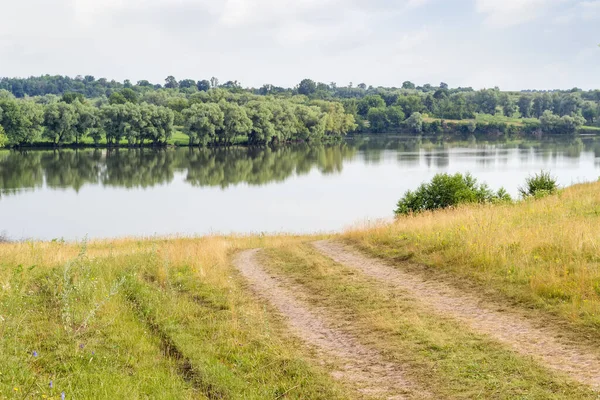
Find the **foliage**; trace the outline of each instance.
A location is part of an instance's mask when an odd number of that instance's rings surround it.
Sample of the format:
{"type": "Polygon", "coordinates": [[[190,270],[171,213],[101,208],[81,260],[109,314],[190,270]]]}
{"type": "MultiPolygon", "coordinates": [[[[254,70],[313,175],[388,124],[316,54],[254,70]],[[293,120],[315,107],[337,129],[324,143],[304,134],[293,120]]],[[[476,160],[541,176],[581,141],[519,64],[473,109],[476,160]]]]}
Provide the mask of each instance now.
{"type": "Polygon", "coordinates": [[[500,136],[554,134],[572,134],[582,129],[585,122],[589,125],[599,124],[600,106],[600,91],[509,92],[493,89],[451,88],[443,81],[437,87],[429,84],[418,86],[406,80],[400,88],[375,87],[364,84],[344,86],[305,79],[292,89],[266,84],[259,88],[245,88],[236,80],[220,84],[217,78],[198,80],[188,79],[178,80],[172,76],[167,77],[163,85],[141,80],[134,84],[127,80],[122,83],[88,76],[74,78],[46,75],[41,77],[0,79],[0,106],[8,115],[2,125],[11,147],[36,143],[42,138],[59,146],[71,143],[78,144],[91,137],[97,144],[105,140],[113,145],[119,145],[119,138],[127,138],[131,144],[140,145],[146,141],[138,130],[151,125],[134,116],[141,113],[145,103],[168,108],[173,112],[173,126],[184,127],[191,125],[185,119],[195,113],[186,111],[194,104],[227,102],[235,105],[219,106],[222,110],[237,111],[239,126],[231,131],[215,125],[215,135],[210,134],[202,140],[193,133],[190,145],[231,144],[233,139],[254,144],[264,144],[278,141],[335,139],[351,132],[409,132],[413,134],[434,133],[500,136]],[[125,107],[119,114],[101,109],[108,104],[113,106],[131,104],[140,108],[125,107]],[[477,130],[453,121],[467,121],[477,119],[477,130]],[[75,116],[71,118],[69,108],[55,103],[76,105],[75,116]],[[418,117],[410,119],[417,112],[424,118],[420,128],[418,117]],[[92,107],[97,111],[84,110],[75,103],[92,107]],[[244,113],[253,125],[248,127],[247,120],[241,117],[244,113]],[[320,107],[320,113],[305,107],[320,107]],[[117,121],[105,121],[109,116],[116,117],[117,121]],[[84,119],[77,117],[81,110],[85,113],[84,119]],[[70,127],[69,119],[77,121],[70,127]],[[438,124],[434,119],[448,121],[438,124]],[[307,121],[311,126],[301,125],[307,121]]]}
{"type": "Polygon", "coordinates": [[[593,338],[596,349],[600,335],[600,271],[597,267],[600,242],[600,182],[574,185],[561,191],[560,195],[547,196],[537,201],[495,205],[491,207],[469,206],[397,219],[393,224],[383,224],[364,229],[354,229],[344,235],[347,240],[365,250],[394,263],[409,258],[417,264],[429,266],[421,272],[441,272],[440,279],[479,289],[487,298],[535,309],[536,313],[545,312],[550,318],[549,326],[568,325],[570,334],[579,334],[586,339],[593,338]]]}
{"type": "Polygon", "coordinates": [[[484,203],[496,201],[509,201],[510,197],[505,190],[502,189],[496,193],[493,193],[486,184],[478,184],[476,179],[469,174],[463,175],[458,173],[453,175],[445,174],[436,174],[429,183],[423,183],[414,191],[407,191],[403,197],[398,203],[395,211],[396,215],[402,215],[422,212],[424,211],[450,207],[465,203],[484,203]]]}
{"type": "Polygon", "coordinates": [[[5,147],[8,142],[8,138],[5,133],[3,128],[1,124],[0,127],[0,148],[1,148],[5,147]]]}
{"type": "Polygon", "coordinates": [[[562,134],[574,134],[578,128],[584,125],[585,119],[579,115],[568,115],[560,116],[555,114],[549,110],[545,110],[540,119],[541,128],[545,133],[562,134]]]}
{"type": "Polygon", "coordinates": [[[405,122],[407,128],[416,133],[420,133],[422,131],[423,123],[423,118],[420,112],[414,112],[405,122]]]}
{"type": "Polygon", "coordinates": [[[298,87],[298,93],[304,95],[309,95],[315,92],[317,88],[317,86],[315,82],[309,79],[305,79],[300,82],[300,83],[298,87]]]}
{"type": "Polygon", "coordinates": [[[44,117],[44,107],[29,100],[19,101],[13,98],[6,98],[0,98],[0,106],[2,117],[1,124],[8,139],[9,144],[13,145],[28,144],[32,143],[40,137],[42,124],[44,117]]]}
{"type": "Polygon", "coordinates": [[[551,176],[550,172],[542,171],[541,172],[527,178],[526,181],[525,186],[519,188],[519,192],[523,198],[533,197],[538,198],[553,194],[558,190],[558,185],[555,177],[551,176]]]}
{"type": "Polygon", "coordinates": [[[224,121],[224,114],[218,104],[212,103],[202,103],[198,104],[194,104],[183,112],[185,121],[184,131],[189,135],[191,145],[198,144],[205,145],[215,140],[217,130],[222,129],[224,121]]]}
{"type": "Polygon", "coordinates": [[[74,132],[74,128],[77,118],[75,111],[75,107],[71,104],[63,102],[59,102],[48,105],[45,109],[44,116],[44,124],[45,128],[42,136],[50,140],[55,144],[61,144],[72,141],[75,136],[74,132]]]}

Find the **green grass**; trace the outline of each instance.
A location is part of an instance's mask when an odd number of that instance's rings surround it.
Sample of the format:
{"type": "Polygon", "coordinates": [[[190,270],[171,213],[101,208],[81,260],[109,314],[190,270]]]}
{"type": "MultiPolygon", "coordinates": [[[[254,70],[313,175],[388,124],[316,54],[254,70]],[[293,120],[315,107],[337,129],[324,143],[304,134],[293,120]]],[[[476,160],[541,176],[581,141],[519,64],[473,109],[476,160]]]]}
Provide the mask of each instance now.
{"type": "Polygon", "coordinates": [[[424,119],[426,122],[441,121],[443,120],[449,123],[452,123],[460,125],[465,125],[469,123],[474,121],[481,124],[498,123],[505,123],[509,125],[523,126],[527,122],[535,123],[540,121],[534,118],[529,118],[507,117],[503,115],[499,114],[493,115],[480,113],[476,113],[474,119],[467,119],[459,120],[445,119],[430,117],[425,117],[424,119]]]}
{"type": "MultiPolygon", "coordinates": [[[[181,131],[181,127],[177,127],[173,133],[172,137],[167,140],[167,145],[176,146],[183,146],[181,147],[189,146],[189,136],[181,131]]],[[[52,147],[53,143],[45,138],[32,144],[32,147],[52,147]]],[[[92,147],[96,146],[92,138],[88,137],[84,137],[79,143],[80,146],[87,147],[92,147]]],[[[247,143],[247,137],[243,136],[237,136],[233,141],[233,145],[241,145],[247,143]]],[[[105,137],[102,137],[97,145],[100,147],[107,147],[107,141],[105,137]]],[[[118,144],[125,147],[129,145],[129,142],[125,139],[121,139],[118,144]]],[[[152,142],[147,140],[142,143],[146,146],[151,146],[152,142]]],[[[75,142],[63,145],[66,146],[75,146],[75,142]]]]}
{"type": "MultiPolygon", "coordinates": [[[[285,276],[300,286],[307,304],[327,310],[335,326],[347,331],[364,345],[375,349],[387,360],[404,365],[410,378],[439,398],[542,399],[593,399],[599,395],[482,335],[476,333],[450,317],[437,314],[405,294],[374,281],[317,253],[308,243],[322,236],[207,237],[196,239],[122,239],[86,243],[40,242],[0,243],[0,398],[59,398],[62,391],[70,398],[309,399],[371,398],[347,382],[336,381],[327,370],[336,367],[336,360],[319,360],[316,353],[296,339],[283,320],[265,301],[253,294],[231,263],[233,255],[243,249],[264,248],[262,261],[271,274],[285,276]]],[[[513,204],[475,205],[399,218],[393,223],[354,229],[334,237],[417,274],[447,283],[538,322],[553,326],[561,335],[579,342],[600,345],[600,182],[569,187],[554,195],[513,204]]]]}
{"type": "MultiPolygon", "coordinates": [[[[175,129],[171,138],[167,142],[168,145],[186,146],[189,144],[189,136],[184,133],[179,129],[175,129]]],[[[95,141],[90,137],[84,137],[79,143],[79,145],[92,147],[96,145],[95,141]]],[[[43,139],[33,144],[35,146],[52,146],[53,143],[50,140],[43,139]]],[[[98,146],[104,147],[107,145],[107,141],[105,137],[102,137],[98,143],[98,146]]],[[[126,146],[129,144],[126,139],[121,139],[118,144],[122,146],[126,146]]],[[[147,145],[153,144],[149,141],[145,141],[144,144],[147,145]]],[[[76,143],[70,143],[66,145],[73,145],[76,143]]]]}
{"type": "Polygon", "coordinates": [[[580,131],[587,131],[596,132],[600,132],[600,127],[596,126],[584,126],[580,128],[580,131]]]}
{"type": "Polygon", "coordinates": [[[304,288],[311,303],[329,310],[330,314],[337,317],[336,325],[346,327],[364,343],[375,347],[390,360],[409,367],[411,378],[432,393],[434,398],[537,399],[593,399],[598,397],[592,390],[570,383],[566,379],[555,376],[528,358],[521,357],[483,336],[472,333],[461,324],[432,312],[422,307],[411,298],[397,291],[388,289],[379,282],[369,280],[354,270],[337,264],[318,253],[309,245],[285,244],[277,248],[269,250],[265,261],[273,273],[286,275],[304,288]]]}
{"type": "Polygon", "coordinates": [[[457,209],[398,218],[395,223],[351,230],[344,235],[345,240],[376,256],[395,262],[409,259],[426,274],[446,273],[468,285],[476,284],[504,296],[506,301],[516,301],[528,307],[535,307],[559,316],[575,329],[584,328],[591,331],[594,337],[600,337],[600,259],[598,250],[600,246],[600,182],[572,186],[544,199],[532,199],[514,204],[464,206],[457,209]]]}
{"type": "Polygon", "coordinates": [[[171,138],[169,139],[168,144],[181,146],[185,146],[189,145],[189,136],[182,132],[178,130],[176,130],[171,138]]]}
{"type": "Polygon", "coordinates": [[[231,277],[232,271],[228,261],[229,244],[217,239],[191,241],[104,242],[84,248],[69,244],[51,243],[40,244],[32,243],[0,245],[0,284],[3,289],[0,293],[0,398],[58,397],[62,391],[70,398],[154,398],[265,399],[288,398],[341,399],[350,396],[328,374],[314,363],[285,332],[279,320],[271,315],[231,277]]]}
{"type": "Polygon", "coordinates": [[[527,118],[507,117],[503,115],[499,114],[493,115],[485,114],[477,113],[475,119],[477,123],[505,123],[511,125],[523,126],[527,122],[535,123],[536,122],[540,122],[535,118],[527,118]]]}

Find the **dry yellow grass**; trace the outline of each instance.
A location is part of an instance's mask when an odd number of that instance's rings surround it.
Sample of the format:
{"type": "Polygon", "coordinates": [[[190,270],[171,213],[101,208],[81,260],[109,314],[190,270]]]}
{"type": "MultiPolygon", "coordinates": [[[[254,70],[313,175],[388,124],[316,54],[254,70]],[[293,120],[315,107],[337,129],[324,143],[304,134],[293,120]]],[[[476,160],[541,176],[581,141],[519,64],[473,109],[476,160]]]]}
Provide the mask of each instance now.
{"type": "Polygon", "coordinates": [[[343,236],[348,241],[375,255],[396,261],[409,259],[428,266],[430,270],[442,270],[496,289],[511,297],[554,311],[574,322],[600,328],[600,183],[587,183],[567,188],[556,195],[537,200],[528,200],[517,204],[469,206],[400,218],[391,224],[382,224],[348,230],[343,236]]]}
{"type": "Polygon", "coordinates": [[[80,243],[0,243],[0,394],[0,398],[59,398],[62,391],[69,398],[243,398],[253,399],[276,398],[348,398],[348,394],[319,366],[312,365],[311,358],[288,334],[280,320],[265,310],[264,304],[249,294],[230,262],[231,253],[239,249],[297,240],[292,236],[256,237],[207,237],[194,239],[176,238],[121,239],[80,243]]]}

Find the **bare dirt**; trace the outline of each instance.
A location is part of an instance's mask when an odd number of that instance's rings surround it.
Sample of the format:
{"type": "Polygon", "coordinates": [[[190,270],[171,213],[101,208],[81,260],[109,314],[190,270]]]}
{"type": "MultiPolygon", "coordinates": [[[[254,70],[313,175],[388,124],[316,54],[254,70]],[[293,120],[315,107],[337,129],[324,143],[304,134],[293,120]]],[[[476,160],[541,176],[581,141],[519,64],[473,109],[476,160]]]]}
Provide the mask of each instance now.
{"type": "Polygon", "coordinates": [[[294,334],[317,351],[318,356],[324,360],[334,357],[340,370],[331,372],[333,376],[356,387],[365,395],[370,397],[392,399],[429,398],[424,392],[415,393],[415,386],[407,380],[401,365],[388,362],[376,351],[362,345],[352,336],[335,328],[323,310],[312,308],[301,300],[302,292],[300,288],[280,277],[272,277],[260,265],[256,257],[260,250],[242,251],[235,259],[234,264],[250,285],[254,292],[274,306],[285,319],[294,334]]]}
{"type": "Polygon", "coordinates": [[[533,357],[547,367],[568,375],[576,381],[600,389],[600,357],[583,346],[568,342],[556,331],[550,328],[536,326],[522,315],[509,309],[498,311],[484,299],[472,294],[467,294],[440,281],[430,280],[389,265],[382,261],[364,255],[344,244],[331,241],[321,241],[313,243],[316,249],[336,262],[356,269],[368,276],[384,282],[392,287],[402,290],[442,315],[451,317],[460,321],[474,331],[491,337],[522,355],[533,357]]]}

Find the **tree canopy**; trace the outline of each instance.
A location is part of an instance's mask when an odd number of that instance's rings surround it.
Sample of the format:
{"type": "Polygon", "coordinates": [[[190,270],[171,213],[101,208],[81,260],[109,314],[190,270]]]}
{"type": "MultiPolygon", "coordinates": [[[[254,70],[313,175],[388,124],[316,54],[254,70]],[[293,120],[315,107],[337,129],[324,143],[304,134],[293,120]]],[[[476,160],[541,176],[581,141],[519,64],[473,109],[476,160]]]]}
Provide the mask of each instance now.
{"type": "Polygon", "coordinates": [[[585,125],[600,125],[600,90],[534,91],[509,92],[493,89],[452,88],[442,81],[438,86],[427,84],[419,86],[407,80],[399,87],[375,87],[362,83],[356,86],[317,82],[307,78],[291,89],[267,84],[257,88],[244,88],[238,80],[221,82],[215,77],[199,80],[167,77],[163,84],[154,84],[146,80],[118,82],[92,76],[74,77],[44,75],[39,77],[0,79],[0,120],[2,142],[11,147],[47,141],[57,146],[85,141],[89,137],[97,144],[103,141],[113,146],[125,141],[131,145],[164,144],[177,129],[188,134],[190,145],[230,144],[242,141],[255,144],[301,140],[305,141],[338,138],[349,133],[376,133],[397,132],[434,134],[457,131],[473,134],[504,134],[516,131],[530,133],[572,134],[585,125]]]}

